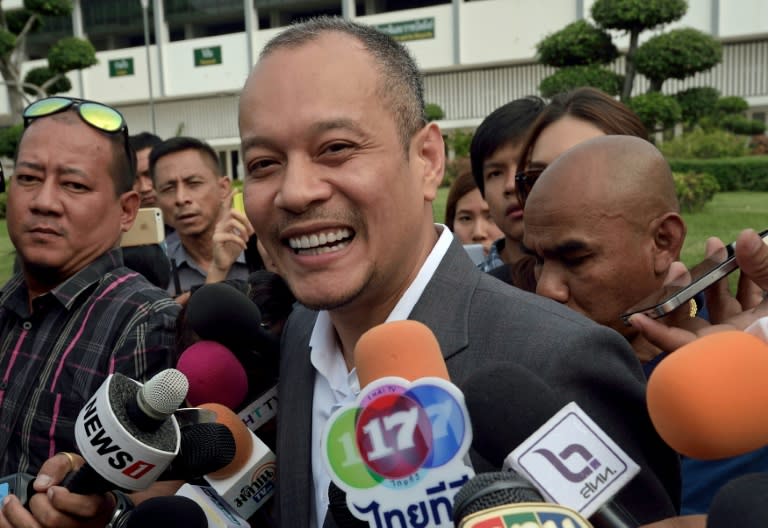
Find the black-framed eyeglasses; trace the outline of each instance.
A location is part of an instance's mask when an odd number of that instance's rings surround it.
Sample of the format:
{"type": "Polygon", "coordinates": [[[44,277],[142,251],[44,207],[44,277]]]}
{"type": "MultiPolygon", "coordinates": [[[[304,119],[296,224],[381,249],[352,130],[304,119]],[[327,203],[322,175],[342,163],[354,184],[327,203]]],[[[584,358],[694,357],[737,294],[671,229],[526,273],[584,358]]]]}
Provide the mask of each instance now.
{"type": "Polygon", "coordinates": [[[129,136],[127,124],[123,115],[114,108],[98,102],[78,98],[55,96],[36,101],[27,106],[23,112],[24,128],[26,128],[36,119],[66,111],[70,109],[75,109],[82,120],[90,126],[100,131],[110,134],[122,134],[126,154],[132,171],[135,172],[134,157],[129,142],[129,136]]]}
{"type": "Polygon", "coordinates": [[[516,194],[520,207],[524,210],[526,201],[534,185],[538,178],[546,168],[546,166],[535,166],[533,167],[529,167],[522,171],[516,173],[515,178],[516,187],[515,188],[516,194]]]}

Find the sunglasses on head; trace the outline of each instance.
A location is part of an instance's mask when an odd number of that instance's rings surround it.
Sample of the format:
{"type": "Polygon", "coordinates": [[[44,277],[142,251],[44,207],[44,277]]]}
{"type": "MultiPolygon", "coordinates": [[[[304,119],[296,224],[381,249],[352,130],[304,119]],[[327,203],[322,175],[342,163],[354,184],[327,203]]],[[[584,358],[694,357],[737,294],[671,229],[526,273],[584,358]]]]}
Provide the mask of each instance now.
{"type": "Polygon", "coordinates": [[[45,117],[72,109],[76,110],[80,118],[88,125],[100,131],[110,134],[122,134],[126,153],[130,166],[134,169],[132,152],[130,148],[127,124],[122,114],[114,108],[97,102],[76,98],[55,96],[39,100],[27,106],[23,113],[24,128],[28,127],[35,119],[45,117]]]}
{"type": "Polygon", "coordinates": [[[531,191],[533,186],[538,178],[547,167],[543,165],[539,165],[535,166],[530,166],[522,171],[516,173],[515,178],[516,185],[515,190],[518,201],[521,208],[524,209],[526,201],[531,191]]]}

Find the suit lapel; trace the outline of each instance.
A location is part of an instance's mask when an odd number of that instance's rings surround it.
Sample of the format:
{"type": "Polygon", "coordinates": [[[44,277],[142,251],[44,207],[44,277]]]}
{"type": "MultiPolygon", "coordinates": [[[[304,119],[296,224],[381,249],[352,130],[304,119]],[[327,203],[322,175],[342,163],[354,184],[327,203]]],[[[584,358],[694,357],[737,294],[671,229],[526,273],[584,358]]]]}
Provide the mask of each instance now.
{"type": "Polygon", "coordinates": [[[408,318],[425,324],[433,331],[440,345],[443,356],[446,360],[466,348],[469,342],[468,327],[470,300],[481,273],[474,265],[459,242],[455,238],[408,318]]]}
{"type": "Polygon", "coordinates": [[[279,464],[277,468],[281,517],[281,526],[309,526],[312,513],[309,508],[313,501],[311,454],[312,407],[314,386],[314,370],[310,362],[309,340],[317,313],[297,308],[303,312],[291,326],[286,328],[286,341],[282,346],[279,392],[278,453],[290,453],[290,457],[279,457],[279,464]]]}

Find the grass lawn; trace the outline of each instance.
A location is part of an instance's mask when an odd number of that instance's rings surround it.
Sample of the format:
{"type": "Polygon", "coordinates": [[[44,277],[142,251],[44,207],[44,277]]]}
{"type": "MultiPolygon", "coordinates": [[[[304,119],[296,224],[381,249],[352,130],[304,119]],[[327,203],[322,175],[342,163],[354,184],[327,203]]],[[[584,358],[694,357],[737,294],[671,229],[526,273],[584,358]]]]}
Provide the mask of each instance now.
{"type": "MultiPolygon", "coordinates": [[[[682,259],[689,267],[703,258],[705,241],[710,236],[716,236],[727,243],[733,241],[738,233],[744,228],[751,227],[759,231],[768,228],[768,193],[746,192],[718,193],[702,212],[683,215],[689,228],[683,251],[682,259]]],[[[8,237],[5,220],[0,220],[0,286],[10,277],[13,263],[13,248],[8,237]]],[[[448,189],[441,187],[433,208],[435,221],[444,222],[444,212],[448,189]]]]}
{"type": "Polygon", "coordinates": [[[14,256],[14,249],[8,236],[5,219],[0,219],[0,285],[4,284],[11,275],[13,266],[14,256]]]}
{"type": "MultiPolygon", "coordinates": [[[[742,229],[750,227],[759,231],[768,228],[768,193],[752,192],[731,192],[727,193],[718,193],[702,212],[683,214],[688,230],[682,254],[682,260],[689,267],[698,262],[704,257],[705,240],[711,236],[716,236],[726,243],[732,242],[742,229]]],[[[448,189],[441,188],[433,208],[435,221],[444,222],[444,212],[448,189]]]]}

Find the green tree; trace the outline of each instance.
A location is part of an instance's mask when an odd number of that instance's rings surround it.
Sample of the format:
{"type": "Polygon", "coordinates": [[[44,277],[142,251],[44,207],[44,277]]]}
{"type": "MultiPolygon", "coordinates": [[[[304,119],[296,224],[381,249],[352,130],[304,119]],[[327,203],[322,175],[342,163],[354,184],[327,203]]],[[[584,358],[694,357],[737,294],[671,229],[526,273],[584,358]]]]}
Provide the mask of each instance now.
{"type": "Polygon", "coordinates": [[[570,24],[561,30],[549,35],[539,42],[536,47],[539,62],[555,67],[582,66],[597,64],[607,64],[618,58],[618,51],[609,34],[584,20],[580,20],[570,24]]]}
{"type": "Polygon", "coordinates": [[[709,70],[722,60],[722,49],[720,43],[712,37],[702,32],[692,28],[684,28],[669,31],[651,38],[637,49],[634,60],[638,72],[646,76],[650,81],[650,91],[660,92],[664,81],[668,79],[683,79],[691,76],[698,72],[709,70]]]}
{"type": "Polygon", "coordinates": [[[473,132],[465,131],[460,129],[459,128],[446,137],[446,142],[449,149],[453,151],[455,158],[465,157],[469,157],[469,150],[473,136],[473,132]]]}
{"type": "Polygon", "coordinates": [[[10,158],[14,157],[22,132],[22,124],[18,124],[0,129],[0,156],[10,158]]]}
{"type": "Polygon", "coordinates": [[[611,63],[618,55],[618,51],[613,43],[609,34],[584,20],[579,20],[547,36],[537,44],[537,54],[539,62],[558,68],[556,72],[541,81],[539,88],[544,97],[552,97],[558,93],[582,86],[591,86],[616,96],[621,86],[621,77],[600,65],[611,63]]]}
{"type": "Polygon", "coordinates": [[[688,9],[687,0],[595,0],[591,9],[591,16],[599,26],[605,29],[611,29],[626,32],[629,37],[629,45],[627,53],[623,88],[621,92],[621,100],[625,102],[630,98],[636,72],[635,55],[638,48],[639,37],[640,33],[674,21],[680,19],[688,9]]]}
{"type": "Polygon", "coordinates": [[[591,65],[587,66],[576,66],[561,68],[552,75],[547,77],[541,81],[539,88],[543,97],[549,98],[559,93],[583,86],[589,86],[597,88],[611,95],[618,95],[622,86],[622,76],[598,65],[591,65]]]}
{"type": "Polygon", "coordinates": [[[443,110],[438,104],[434,103],[427,103],[425,106],[425,116],[428,121],[434,121],[442,119],[445,115],[443,110]]]}
{"type": "Polygon", "coordinates": [[[662,94],[658,92],[648,92],[631,98],[627,104],[638,116],[644,124],[649,133],[670,128],[680,121],[682,113],[680,106],[674,97],[662,94]]]}
{"type": "Polygon", "coordinates": [[[749,107],[746,100],[737,96],[726,96],[718,99],[715,105],[716,111],[721,115],[740,114],[746,111],[749,107]]]}
{"type": "Polygon", "coordinates": [[[704,117],[710,117],[714,115],[717,102],[720,96],[720,91],[712,87],[698,87],[687,89],[677,93],[674,96],[680,106],[682,114],[682,120],[685,124],[687,129],[692,129],[695,125],[699,124],[704,117]]]}
{"type": "Polygon", "coordinates": [[[63,80],[67,72],[92,66],[97,62],[94,48],[88,41],[72,37],[63,39],[52,46],[48,56],[48,69],[29,73],[22,79],[21,67],[25,59],[25,47],[26,37],[48,17],[71,15],[73,7],[71,0],[24,0],[23,9],[6,13],[0,6],[0,73],[8,89],[10,109],[15,121],[19,122],[24,107],[29,101],[28,94],[36,98],[59,92],[68,85],[63,80]]]}
{"type": "Polygon", "coordinates": [[[69,91],[72,87],[71,83],[66,76],[60,76],[55,73],[48,67],[37,67],[28,71],[24,78],[24,92],[35,97],[39,96],[39,91],[42,90],[48,95],[69,91]]]}

